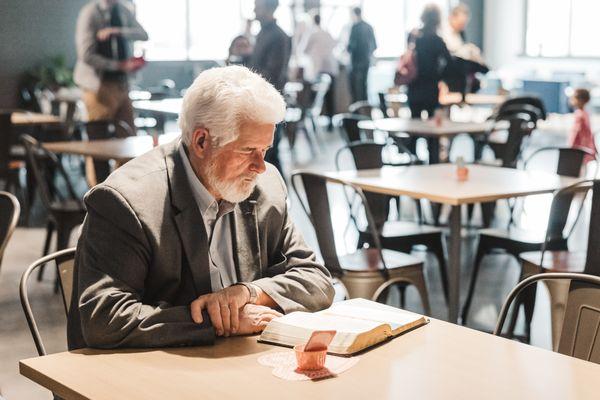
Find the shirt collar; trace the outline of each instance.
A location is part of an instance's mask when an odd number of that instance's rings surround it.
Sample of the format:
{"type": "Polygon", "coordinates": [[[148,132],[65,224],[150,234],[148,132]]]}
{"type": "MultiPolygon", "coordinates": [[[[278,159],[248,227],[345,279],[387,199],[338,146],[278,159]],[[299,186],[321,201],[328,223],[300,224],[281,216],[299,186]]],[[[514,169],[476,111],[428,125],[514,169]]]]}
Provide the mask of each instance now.
{"type": "Polygon", "coordinates": [[[211,207],[214,205],[218,208],[217,218],[230,212],[234,209],[235,204],[223,200],[219,202],[214,198],[198,178],[193,169],[189,160],[189,158],[183,142],[179,143],[179,152],[183,162],[185,172],[192,191],[192,193],[202,215],[204,216],[211,207]]]}

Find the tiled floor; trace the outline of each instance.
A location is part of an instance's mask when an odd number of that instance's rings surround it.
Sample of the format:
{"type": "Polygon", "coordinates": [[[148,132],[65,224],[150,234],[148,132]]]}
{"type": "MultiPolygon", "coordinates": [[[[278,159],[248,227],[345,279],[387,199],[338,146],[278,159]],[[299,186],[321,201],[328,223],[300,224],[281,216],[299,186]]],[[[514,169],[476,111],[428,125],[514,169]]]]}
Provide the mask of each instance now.
{"type": "MultiPolygon", "coordinates": [[[[45,233],[43,228],[19,227],[7,248],[0,276],[0,391],[6,399],[50,399],[50,393],[18,374],[18,360],[37,355],[20,306],[18,292],[18,283],[23,269],[40,256],[45,233]]],[[[479,329],[492,330],[495,324],[500,305],[510,289],[515,284],[518,274],[518,263],[504,254],[485,258],[471,313],[470,326],[479,329]]],[[[64,332],[65,320],[60,297],[53,294],[53,275],[48,270],[42,282],[32,281],[30,288],[33,309],[38,310],[37,318],[48,352],[64,351],[66,342],[64,332]]],[[[292,164],[286,142],[282,143],[283,157],[288,172],[291,168],[312,168],[323,170],[334,168],[333,156],[342,143],[336,132],[322,134],[318,155],[313,160],[309,156],[308,148],[302,136],[298,141],[295,160],[292,164]]],[[[415,255],[425,258],[429,290],[433,317],[444,318],[447,313],[441,290],[436,261],[423,251],[414,251],[415,255]]],[[[534,344],[544,347],[549,346],[549,313],[542,300],[534,321],[534,344]]],[[[476,239],[475,231],[467,231],[463,249],[463,269],[461,280],[463,290],[468,282],[476,239]]],[[[304,234],[308,243],[316,249],[316,240],[310,224],[300,208],[294,195],[290,194],[292,205],[292,217],[304,234]]],[[[529,150],[543,145],[563,143],[564,137],[537,131],[530,142],[529,150]]],[[[343,228],[346,224],[345,212],[340,212],[341,221],[336,221],[336,242],[345,243],[348,249],[355,245],[355,235],[351,232],[343,236],[343,228]]],[[[471,153],[470,139],[458,138],[453,146],[452,155],[471,153]]],[[[407,299],[407,308],[417,311],[422,311],[415,290],[409,289],[407,299]]],[[[33,220],[41,227],[43,218],[38,204],[33,220]]],[[[574,240],[584,237],[585,227],[579,227],[574,240]]],[[[507,214],[504,206],[499,209],[501,219],[507,214]]],[[[410,211],[412,202],[406,201],[405,211],[410,211]]],[[[397,296],[392,295],[389,301],[397,305],[397,296]]],[[[342,197],[339,193],[335,200],[344,205],[342,197]]],[[[539,164],[543,167],[547,160],[542,160],[539,164]]],[[[547,198],[538,202],[547,204],[547,198]]],[[[541,297],[545,296],[544,291],[539,291],[541,297]]]]}

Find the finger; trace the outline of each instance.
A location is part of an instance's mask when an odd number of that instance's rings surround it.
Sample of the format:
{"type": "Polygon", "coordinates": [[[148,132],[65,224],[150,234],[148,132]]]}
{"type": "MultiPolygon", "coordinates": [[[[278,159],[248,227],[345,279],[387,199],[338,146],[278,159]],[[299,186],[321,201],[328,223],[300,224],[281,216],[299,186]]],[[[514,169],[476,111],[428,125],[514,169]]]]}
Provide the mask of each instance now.
{"type": "Polygon", "coordinates": [[[219,303],[214,301],[207,304],[207,310],[209,314],[212,324],[215,330],[217,335],[222,336],[223,334],[223,327],[220,310],[219,303]]]}
{"type": "Polygon", "coordinates": [[[191,316],[194,322],[200,325],[203,321],[202,312],[203,307],[204,308],[205,304],[204,300],[200,299],[197,300],[193,302],[192,302],[190,307],[191,311],[191,316]]]}
{"type": "Polygon", "coordinates": [[[283,314],[273,309],[270,309],[263,311],[260,313],[261,315],[266,314],[271,315],[275,317],[281,317],[283,314]]]}
{"type": "Polygon", "coordinates": [[[223,327],[223,332],[225,337],[226,337],[230,336],[231,330],[230,309],[229,305],[226,303],[222,303],[224,304],[220,304],[220,311],[223,327]]]}
{"type": "Polygon", "coordinates": [[[232,334],[236,334],[239,328],[239,308],[234,305],[230,305],[230,310],[231,316],[230,314],[231,326],[231,330],[232,334]]]}
{"type": "Polygon", "coordinates": [[[260,321],[256,326],[255,334],[256,333],[262,332],[265,329],[268,324],[268,322],[266,321],[260,321]]]}

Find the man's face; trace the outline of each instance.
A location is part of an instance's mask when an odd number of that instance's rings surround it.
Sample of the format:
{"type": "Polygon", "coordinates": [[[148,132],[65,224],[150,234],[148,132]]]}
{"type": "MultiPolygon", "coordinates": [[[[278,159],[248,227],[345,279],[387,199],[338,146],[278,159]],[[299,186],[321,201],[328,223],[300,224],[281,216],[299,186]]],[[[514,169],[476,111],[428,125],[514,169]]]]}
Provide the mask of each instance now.
{"type": "Polygon", "coordinates": [[[256,20],[261,21],[263,21],[270,13],[270,12],[266,6],[266,2],[263,0],[255,0],[255,2],[254,11],[256,20]]]}
{"type": "Polygon", "coordinates": [[[264,161],[265,152],[272,146],[275,124],[262,124],[254,122],[246,122],[241,125],[238,139],[221,147],[209,149],[206,154],[207,170],[206,178],[210,187],[219,194],[222,199],[235,203],[245,200],[254,190],[258,174],[265,172],[266,168],[264,161]]]}
{"type": "Polygon", "coordinates": [[[464,31],[469,21],[469,13],[459,12],[450,16],[450,24],[455,31],[460,32],[464,31]]]}

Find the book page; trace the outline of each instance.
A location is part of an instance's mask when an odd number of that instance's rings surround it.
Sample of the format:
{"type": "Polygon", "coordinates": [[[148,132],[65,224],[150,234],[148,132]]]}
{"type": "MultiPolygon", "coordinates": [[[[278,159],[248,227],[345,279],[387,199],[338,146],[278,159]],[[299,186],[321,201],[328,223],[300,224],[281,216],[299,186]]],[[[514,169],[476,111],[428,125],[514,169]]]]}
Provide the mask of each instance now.
{"type": "Polygon", "coordinates": [[[415,322],[424,316],[389,306],[362,299],[352,299],[333,304],[329,309],[319,312],[318,314],[341,316],[363,321],[374,321],[377,325],[386,324],[390,324],[392,331],[415,322]]]}
{"type": "Polygon", "coordinates": [[[278,322],[284,324],[312,331],[317,330],[335,330],[339,332],[357,334],[372,331],[386,321],[379,322],[374,320],[356,319],[352,315],[334,314],[329,314],[322,312],[312,313],[298,312],[294,312],[278,318],[278,322]]]}

